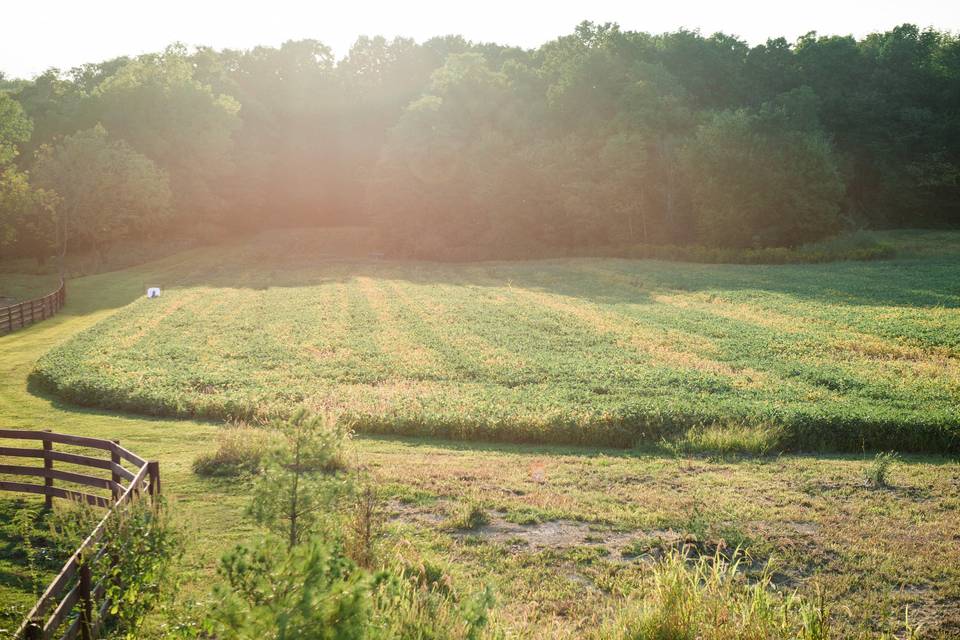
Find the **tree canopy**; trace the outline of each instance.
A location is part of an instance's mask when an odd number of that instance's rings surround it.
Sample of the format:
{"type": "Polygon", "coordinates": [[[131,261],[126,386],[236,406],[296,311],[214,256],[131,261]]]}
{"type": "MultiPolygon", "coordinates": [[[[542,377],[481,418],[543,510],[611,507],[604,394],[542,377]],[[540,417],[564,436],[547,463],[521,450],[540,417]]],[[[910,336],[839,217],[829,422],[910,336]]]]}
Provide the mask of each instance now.
{"type": "Polygon", "coordinates": [[[92,128],[67,136],[56,147],[45,147],[37,159],[34,170],[36,184],[60,196],[55,209],[57,213],[57,238],[61,252],[65,252],[69,242],[76,241],[94,248],[102,257],[113,243],[136,232],[156,227],[163,223],[170,210],[171,197],[166,174],[148,158],[134,150],[123,140],[110,140],[106,131],[100,124],[92,128]]]}
{"type": "MultiPolygon", "coordinates": [[[[557,254],[611,245],[695,243],[723,247],[792,246],[853,226],[927,226],[960,224],[960,40],[949,33],[906,25],[862,38],[808,34],[791,43],[778,37],[756,47],[722,33],[707,36],[691,31],[651,34],[584,22],[569,34],[530,51],[451,36],[425,41],[361,37],[340,61],[322,42],[305,40],[241,51],[173,46],[162,52],[47,72],[32,80],[2,80],[0,91],[0,226],[6,254],[36,254],[29,227],[39,234],[57,196],[61,213],[79,198],[71,183],[85,179],[105,190],[94,174],[127,156],[131,181],[120,209],[74,235],[75,242],[93,247],[136,233],[192,234],[199,225],[225,232],[278,226],[368,224],[386,237],[388,250],[400,255],[440,258],[516,257],[557,254]],[[65,173],[79,145],[106,158],[72,165],[82,179],[65,173]]],[[[100,206],[117,206],[106,195],[85,214],[100,206]]]]}

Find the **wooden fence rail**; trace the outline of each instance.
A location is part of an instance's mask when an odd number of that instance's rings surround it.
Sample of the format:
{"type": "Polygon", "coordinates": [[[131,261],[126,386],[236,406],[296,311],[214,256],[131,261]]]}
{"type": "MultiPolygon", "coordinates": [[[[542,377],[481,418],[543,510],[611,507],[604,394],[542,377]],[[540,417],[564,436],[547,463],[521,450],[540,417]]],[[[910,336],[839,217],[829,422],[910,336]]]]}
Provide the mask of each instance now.
{"type": "Polygon", "coordinates": [[[43,461],[43,466],[0,465],[0,476],[23,476],[43,479],[43,485],[0,479],[0,491],[26,492],[45,496],[46,506],[51,508],[53,498],[70,499],[109,509],[106,514],[86,539],[74,552],[56,577],[47,587],[14,636],[15,640],[74,640],[94,640],[98,638],[111,608],[110,598],[106,597],[110,571],[95,582],[92,568],[108,554],[111,564],[115,557],[108,540],[100,544],[112,517],[129,507],[136,500],[146,495],[153,503],[160,494],[159,462],[146,460],[124,448],[116,441],[42,431],[0,430],[0,440],[40,441],[43,447],[0,446],[0,458],[31,458],[43,461]],[[53,468],[55,461],[110,472],[109,478],[53,468]],[[109,459],[53,449],[55,444],[94,449],[109,453],[109,459]],[[79,490],[54,486],[56,481],[67,482],[84,488],[79,490]],[[88,492],[87,487],[109,492],[109,496],[88,492]],[[133,470],[123,466],[125,461],[133,470]]]}
{"type": "Polygon", "coordinates": [[[51,317],[65,305],[66,297],[65,282],[61,279],[60,284],[57,290],[40,298],[26,301],[10,306],[0,308],[0,335],[4,335],[51,317]]]}

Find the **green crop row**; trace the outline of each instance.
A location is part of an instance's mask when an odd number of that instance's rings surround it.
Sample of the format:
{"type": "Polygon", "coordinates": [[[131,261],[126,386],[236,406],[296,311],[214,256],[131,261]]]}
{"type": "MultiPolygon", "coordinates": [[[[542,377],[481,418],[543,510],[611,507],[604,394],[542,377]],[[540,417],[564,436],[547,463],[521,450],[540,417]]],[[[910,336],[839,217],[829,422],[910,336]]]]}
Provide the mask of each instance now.
{"type": "Polygon", "coordinates": [[[335,412],[361,432],[437,436],[457,439],[626,446],[681,438],[691,430],[745,427],[764,434],[770,449],[960,451],[960,291],[960,261],[949,234],[931,234],[927,244],[949,240],[944,249],[886,261],[774,266],[682,264],[614,259],[578,259],[509,263],[450,264],[322,261],[295,253],[268,260],[255,249],[199,253],[164,276],[177,284],[156,300],[140,299],[40,359],[32,382],[74,403],[156,415],[257,421],[288,414],[301,405],[335,412]]]}

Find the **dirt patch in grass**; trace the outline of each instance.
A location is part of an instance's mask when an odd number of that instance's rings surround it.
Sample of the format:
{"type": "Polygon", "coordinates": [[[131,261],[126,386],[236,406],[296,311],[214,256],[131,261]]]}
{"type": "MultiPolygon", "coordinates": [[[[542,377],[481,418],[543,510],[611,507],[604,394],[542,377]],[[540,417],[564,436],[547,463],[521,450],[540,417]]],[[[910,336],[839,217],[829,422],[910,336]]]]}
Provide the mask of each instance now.
{"type": "MultiPolygon", "coordinates": [[[[451,531],[451,535],[457,539],[482,540],[519,551],[560,550],[575,548],[604,549],[603,555],[612,561],[623,562],[659,559],[672,549],[686,550],[691,556],[714,556],[717,552],[732,553],[733,549],[722,539],[701,540],[692,534],[671,529],[656,529],[625,531],[614,529],[601,525],[566,519],[526,523],[511,522],[506,511],[486,512],[486,522],[474,528],[451,531]]],[[[452,500],[440,499],[428,505],[411,504],[395,500],[388,503],[386,511],[389,520],[440,529],[454,511],[456,503],[452,500]]]]}

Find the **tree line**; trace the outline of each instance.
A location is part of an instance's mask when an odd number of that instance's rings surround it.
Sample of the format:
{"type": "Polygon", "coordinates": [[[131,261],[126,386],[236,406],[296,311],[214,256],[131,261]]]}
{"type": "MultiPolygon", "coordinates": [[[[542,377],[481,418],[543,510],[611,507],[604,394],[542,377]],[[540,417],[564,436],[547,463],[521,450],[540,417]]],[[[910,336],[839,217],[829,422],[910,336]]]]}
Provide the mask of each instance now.
{"type": "Polygon", "coordinates": [[[241,51],[174,45],[159,53],[49,71],[29,81],[0,77],[0,248],[4,255],[45,257],[73,246],[106,252],[114,243],[133,236],[209,235],[282,226],[359,224],[381,234],[388,251],[401,257],[468,258],[556,255],[627,244],[697,244],[732,248],[794,246],[850,228],[955,225],[960,221],[960,38],[949,33],[907,25],[865,37],[806,35],[792,43],[778,37],[756,47],[729,35],[679,31],[657,35],[584,22],[574,32],[530,50],[446,36],[425,41],[360,37],[341,60],[319,41],[305,40],[241,51]]]}

